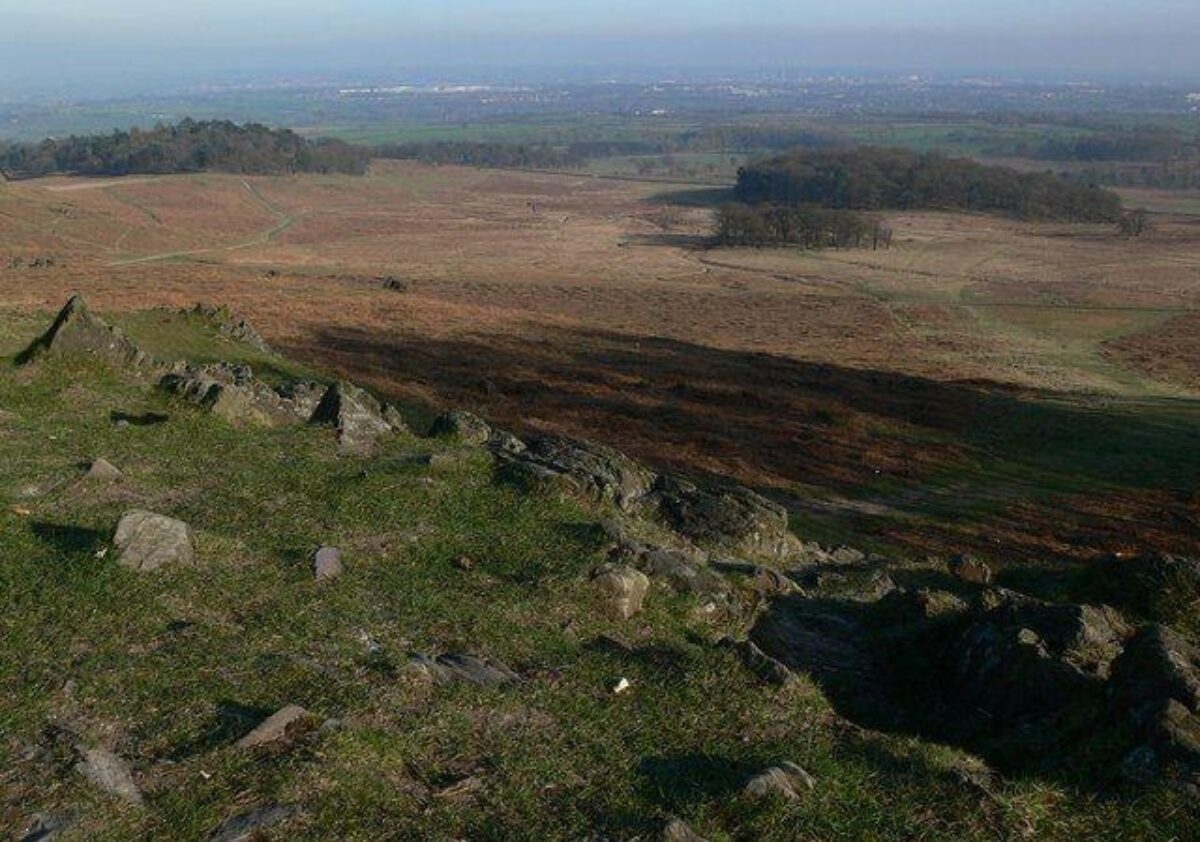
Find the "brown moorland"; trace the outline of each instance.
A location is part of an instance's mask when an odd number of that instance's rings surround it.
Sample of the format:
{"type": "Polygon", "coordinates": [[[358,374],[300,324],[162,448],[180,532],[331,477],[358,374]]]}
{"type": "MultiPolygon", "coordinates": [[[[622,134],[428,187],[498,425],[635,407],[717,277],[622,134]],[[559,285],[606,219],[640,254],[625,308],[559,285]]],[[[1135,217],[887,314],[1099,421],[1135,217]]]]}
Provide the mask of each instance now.
{"type": "Polygon", "coordinates": [[[379,162],[367,178],[308,176],[269,178],[206,175],[95,181],[59,178],[0,185],[0,307],[10,315],[4,344],[17,346],[36,323],[25,315],[51,311],[77,290],[108,314],[209,302],[227,304],[287,354],[416,406],[466,405],[512,427],[560,430],[604,440],[648,460],[698,474],[732,477],[789,500],[802,532],[932,553],[972,547],[1000,562],[1041,557],[1078,558],[1149,547],[1188,552],[1200,543],[1200,350],[1194,342],[1200,305],[1200,224],[1187,215],[1158,214],[1152,234],[1134,242],[1105,227],[1034,224],[992,217],[929,213],[893,214],[896,246],[886,251],[707,250],[701,247],[711,212],[695,201],[681,202],[662,184],[379,162]],[[408,293],[380,288],[387,274],[411,281],[408,293]]]}

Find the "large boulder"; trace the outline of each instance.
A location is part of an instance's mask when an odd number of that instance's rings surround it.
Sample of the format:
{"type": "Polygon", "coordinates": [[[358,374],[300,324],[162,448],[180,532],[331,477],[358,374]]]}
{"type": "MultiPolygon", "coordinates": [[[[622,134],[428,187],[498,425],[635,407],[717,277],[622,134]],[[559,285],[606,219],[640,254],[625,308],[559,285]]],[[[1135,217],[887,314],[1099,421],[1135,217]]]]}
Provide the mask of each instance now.
{"type": "Polygon", "coordinates": [[[167,565],[190,564],[194,557],[193,537],[190,527],[182,521],[146,511],[134,510],[123,515],[118,524],[113,540],[118,553],[118,564],[140,572],[148,572],[167,565]]]}
{"type": "Polygon", "coordinates": [[[75,295],[64,306],[49,329],[22,352],[17,359],[18,363],[25,364],[46,356],[83,355],[102,359],[118,365],[145,365],[151,360],[126,334],[92,314],[82,295],[75,295]]]}
{"type": "Polygon", "coordinates": [[[626,511],[632,510],[649,491],[655,479],[655,474],[635,461],[613,449],[593,442],[552,435],[540,435],[528,441],[525,448],[517,452],[501,449],[495,451],[500,467],[500,478],[523,488],[560,488],[613,504],[626,511]]]}
{"type": "Polygon", "coordinates": [[[404,430],[404,423],[392,407],[386,407],[364,390],[342,380],[329,386],[310,419],[311,424],[335,427],[339,444],[350,450],[369,450],[382,436],[404,430]]]}
{"type": "Polygon", "coordinates": [[[786,509],[754,492],[739,486],[704,487],[676,477],[663,476],[658,478],[644,504],[654,510],[672,528],[689,539],[705,545],[722,547],[738,553],[786,559],[798,549],[798,542],[788,529],[788,515],[786,509]]]}

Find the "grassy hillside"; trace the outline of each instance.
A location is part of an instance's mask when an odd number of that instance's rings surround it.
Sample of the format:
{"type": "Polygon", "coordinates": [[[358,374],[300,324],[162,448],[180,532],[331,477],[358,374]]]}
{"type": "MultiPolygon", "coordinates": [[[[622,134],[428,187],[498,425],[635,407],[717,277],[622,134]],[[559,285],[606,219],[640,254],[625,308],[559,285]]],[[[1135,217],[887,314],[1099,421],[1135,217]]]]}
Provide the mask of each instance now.
{"type": "MultiPolygon", "coordinates": [[[[20,830],[37,816],[66,817],[65,839],[205,838],[232,817],[265,805],[284,805],[291,816],[268,839],[482,839],[655,838],[668,816],[679,816],[707,839],[998,838],[1184,838],[1195,828],[1191,801],[1172,788],[1133,789],[1099,778],[1029,772],[982,789],[976,781],[981,762],[960,749],[860,728],[839,716],[816,683],[804,676],[783,688],[764,684],[720,638],[739,635],[738,618],[654,583],[641,615],[612,620],[587,575],[605,556],[600,520],[616,513],[591,503],[522,493],[497,484],[485,450],[453,442],[397,435],[370,457],[340,453],[329,430],[307,426],[241,429],[161,394],[143,377],[91,360],[64,358],[16,369],[11,355],[44,325],[32,318],[5,317],[0,378],[0,588],[5,595],[0,651],[0,732],[8,759],[0,783],[0,825],[20,830]],[[116,564],[110,542],[114,523],[131,507],[179,517],[196,530],[194,565],[136,574],[116,564]],[[463,652],[502,660],[522,677],[511,687],[432,684],[408,666],[411,653],[463,652]],[[98,790],[74,770],[73,746],[102,746],[128,760],[146,803],[132,807],[98,790]],[[747,777],[784,760],[804,766],[816,783],[797,802],[741,795],[747,777]],[[235,743],[269,714],[293,703],[310,712],[310,726],[278,744],[244,750],[235,743]],[[321,544],[340,547],[347,572],[333,581],[314,581],[309,558],[321,544]],[[111,485],[84,478],[84,466],[98,456],[113,462],[125,476],[111,485]]],[[[125,320],[135,339],[160,354],[253,363],[261,373],[309,374],[217,335],[200,320],[156,311],[125,320]]],[[[753,591],[738,582],[740,598],[752,603],[753,591]]]]}

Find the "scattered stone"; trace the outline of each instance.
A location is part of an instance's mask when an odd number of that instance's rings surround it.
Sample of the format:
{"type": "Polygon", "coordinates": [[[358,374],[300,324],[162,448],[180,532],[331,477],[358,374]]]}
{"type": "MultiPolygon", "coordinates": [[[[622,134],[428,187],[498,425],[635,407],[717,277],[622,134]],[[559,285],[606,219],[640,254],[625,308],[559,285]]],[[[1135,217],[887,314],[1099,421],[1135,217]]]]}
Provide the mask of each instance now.
{"type": "Polygon", "coordinates": [[[770,798],[781,798],[791,801],[799,800],[801,796],[799,790],[803,788],[810,790],[815,789],[815,782],[811,775],[796,764],[788,762],[768,769],[752,778],[742,790],[746,796],[757,799],[770,798]]]}
{"type": "Polygon", "coordinates": [[[86,475],[87,478],[93,480],[101,482],[111,482],[119,480],[123,477],[122,472],[108,461],[102,458],[97,458],[90,465],[86,475]]]}
{"type": "Polygon", "coordinates": [[[718,572],[700,563],[683,551],[664,548],[652,548],[636,558],[635,563],[640,570],[651,577],[665,580],[672,589],[680,593],[688,593],[702,597],[724,597],[732,592],[727,580],[718,572]]]}
{"type": "Polygon", "coordinates": [[[194,557],[193,537],[188,525],[179,520],[141,510],[132,510],[123,515],[118,524],[113,541],[119,554],[117,563],[140,572],[148,572],[166,565],[191,563],[194,557]]]}
{"type": "Polygon", "coordinates": [[[722,644],[734,648],[741,658],[744,666],[758,677],[760,681],[779,687],[787,686],[793,682],[796,677],[794,673],[778,660],[768,655],[752,641],[748,640],[738,642],[726,638],[722,644]]]}
{"type": "Polygon", "coordinates": [[[143,798],[140,790],[134,780],[130,766],[122,759],[106,749],[77,746],[78,761],[74,768],[96,787],[131,804],[139,806],[143,804],[143,798]]]}
{"type": "Polygon", "coordinates": [[[667,524],[684,536],[703,545],[724,547],[735,552],[786,559],[798,549],[799,543],[788,529],[788,513],[783,507],[747,489],[737,486],[705,488],[676,477],[664,476],[657,479],[645,505],[661,516],[667,524]]]}
{"type": "Polygon", "coordinates": [[[627,678],[622,677],[613,686],[612,691],[614,695],[620,695],[631,689],[632,684],[627,678]]]}
{"type": "Polygon", "coordinates": [[[27,364],[47,355],[85,355],[105,359],[118,365],[144,365],[150,361],[148,356],[124,333],[92,314],[82,296],[74,295],[60,312],[49,330],[36,340],[17,357],[18,364],[27,364]]]}
{"type": "Polygon", "coordinates": [[[493,450],[499,462],[501,479],[526,489],[557,487],[586,495],[602,502],[613,503],[623,510],[631,511],[650,489],[655,476],[652,472],[615,450],[592,442],[551,435],[543,435],[531,439],[519,453],[501,449],[493,450]]]}
{"type": "Polygon", "coordinates": [[[430,432],[431,436],[455,439],[465,444],[480,445],[487,444],[492,435],[492,429],[483,419],[472,413],[460,410],[454,410],[439,415],[434,421],[430,432]]]}
{"type": "Polygon", "coordinates": [[[35,815],[20,838],[21,842],[47,842],[70,829],[77,821],[76,815],[68,812],[55,812],[35,815]]]}
{"type": "Polygon", "coordinates": [[[381,288],[391,291],[398,292],[408,292],[412,286],[409,281],[389,275],[381,279],[381,288]]]}
{"type": "Polygon", "coordinates": [[[707,842],[704,838],[700,836],[686,823],[675,817],[670,817],[663,826],[659,838],[663,842],[707,842]]]}
{"type": "Polygon", "coordinates": [[[969,555],[959,555],[950,560],[949,569],[952,575],[965,582],[982,585],[989,585],[993,579],[993,572],[990,566],[981,560],[969,555]]]}
{"type": "Polygon", "coordinates": [[[340,550],[332,547],[322,547],[314,554],[314,572],[317,580],[325,580],[339,577],[343,572],[340,550]]]}
{"type": "Polygon", "coordinates": [[[339,381],[328,388],[310,419],[310,423],[335,427],[340,444],[349,450],[369,450],[382,436],[405,429],[403,423],[394,410],[390,412],[366,391],[344,381],[339,381]]]}
{"type": "Polygon", "coordinates": [[[268,804],[238,814],[226,819],[210,837],[210,842],[251,842],[259,837],[262,830],[284,823],[299,812],[294,805],[268,804]]]}
{"type": "Polygon", "coordinates": [[[861,551],[855,548],[847,546],[841,546],[836,548],[829,553],[829,558],[832,563],[842,565],[852,565],[861,564],[866,558],[865,554],[861,551]]]}
{"type": "Polygon", "coordinates": [[[235,317],[227,307],[210,305],[197,304],[191,311],[183,312],[206,320],[225,336],[247,345],[264,354],[273,355],[275,351],[246,320],[235,317]]]}
{"type": "Polygon", "coordinates": [[[596,572],[592,580],[605,596],[609,610],[620,619],[628,619],[641,611],[643,602],[650,585],[650,580],[646,575],[631,567],[624,565],[607,565],[596,572]]]}
{"type": "Polygon", "coordinates": [[[236,743],[237,748],[248,749],[280,741],[295,733],[309,718],[308,712],[302,707],[295,705],[288,705],[270,716],[236,743]]]}
{"type": "Polygon", "coordinates": [[[494,659],[484,659],[469,655],[452,653],[440,655],[434,658],[418,653],[409,655],[412,668],[428,676],[438,683],[463,682],[482,686],[507,684],[519,682],[521,678],[506,665],[494,659]]]}
{"type": "Polygon", "coordinates": [[[476,565],[475,560],[468,556],[464,555],[458,558],[455,563],[458,568],[465,571],[472,570],[476,565]]]}

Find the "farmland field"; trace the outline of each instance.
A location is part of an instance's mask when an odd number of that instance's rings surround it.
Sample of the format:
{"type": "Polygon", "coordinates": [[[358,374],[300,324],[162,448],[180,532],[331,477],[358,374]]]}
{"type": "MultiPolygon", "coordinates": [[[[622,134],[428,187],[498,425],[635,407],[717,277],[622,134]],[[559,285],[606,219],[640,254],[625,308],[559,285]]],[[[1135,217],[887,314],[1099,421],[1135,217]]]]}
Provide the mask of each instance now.
{"type": "MultiPolygon", "coordinates": [[[[893,214],[894,247],[878,251],[713,250],[702,248],[711,213],[686,185],[378,162],[368,177],[202,175],[98,181],[56,178],[0,185],[0,315],[9,352],[34,335],[38,321],[77,290],[110,315],[210,301],[230,306],[288,355],[326,372],[344,374],[412,407],[417,418],[442,405],[465,405],[516,428],[560,430],[602,439],[653,462],[699,475],[731,476],[788,501],[802,532],[818,537],[854,531],[881,546],[923,553],[972,546],[1001,562],[1043,557],[1071,559],[1133,547],[1194,548],[1200,517],[1200,351],[1200,222],[1190,204],[1142,192],[1137,200],[1156,211],[1153,232],[1139,240],[1123,239],[1107,226],[1028,224],[995,217],[927,213],[893,214]],[[385,275],[409,281],[407,293],[380,288],[385,275]]],[[[130,329],[147,331],[146,316],[126,316],[130,329]]]]}

